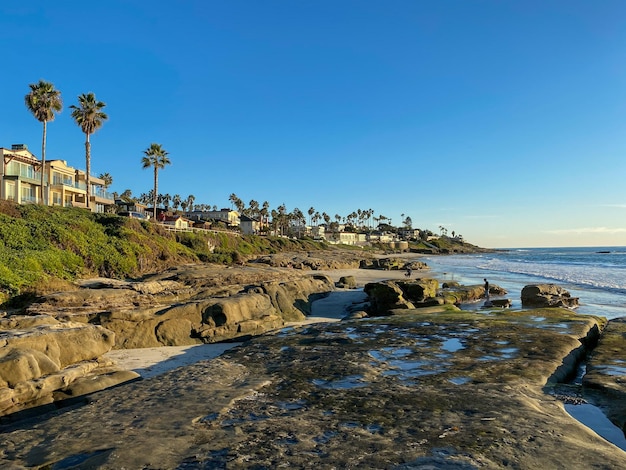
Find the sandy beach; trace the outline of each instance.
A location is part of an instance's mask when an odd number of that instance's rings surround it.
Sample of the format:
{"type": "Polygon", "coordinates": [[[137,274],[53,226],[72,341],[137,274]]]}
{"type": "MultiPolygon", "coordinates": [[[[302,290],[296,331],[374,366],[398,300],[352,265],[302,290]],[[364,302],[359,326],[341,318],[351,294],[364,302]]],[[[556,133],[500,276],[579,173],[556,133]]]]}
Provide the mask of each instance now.
{"type": "MultiPolygon", "coordinates": [[[[135,371],[143,378],[152,378],[173,369],[205,360],[216,358],[226,351],[241,344],[237,342],[225,343],[131,349],[113,350],[104,355],[104,358],[112,360],[122,369],[135,371]]],[[[343,276],[354,276],[358,289],[341,289],[331,293],[326,297],[312,303],[312,314],[303,321],[286,323],[285,327],[296,327],[314,323],[339,321],[348,313],[347,308],[364,302],[366,297],[361,288],[369,282],[376,282],[388,279],[405,279],[405,272],[396,270],[340,269],[336,270],[311,271],[311,273],[328,275],[335,283],[343,276]]],[[[413,271],[412,278],[418,278],[425,275],[430,271],[413,271]]]]}

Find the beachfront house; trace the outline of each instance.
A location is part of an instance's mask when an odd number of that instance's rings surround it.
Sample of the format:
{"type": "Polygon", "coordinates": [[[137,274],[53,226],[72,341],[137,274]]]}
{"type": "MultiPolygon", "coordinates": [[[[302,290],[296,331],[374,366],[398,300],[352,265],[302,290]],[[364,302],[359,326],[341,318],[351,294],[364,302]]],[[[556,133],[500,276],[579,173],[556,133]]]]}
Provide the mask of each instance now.
{"type": "Polygon", "coordinates": [[[115,203],[117,207],[118,213],[137,213],[148,219],[152,216],[152,210],[148,210],[147,205],[134,201],[129,201],[120,199],[116,199],[115,203]]]}
{"type": "Polygon", "coordinates": [[[310,232],[312,236],[315,240],[325,240],[325,226],[323,225],[319,225],[311,227],[310,232]]]}
{"type": "Polygon", "coordinates": [[[231,228],[240,226],[240,217],[237,211],[226,209],[222,209],[220,210],[195,210],[184,214],[188,219],[196,221],[212,221],[223,222],[226,226],[231,228]]]}
{"type": "Polygon", "coordinates": [[[243,235],[248,235],[259,234],[261,229],[261,223],[258,219],[251,218],[245,215],[241,215],[240,220],[240,230],[243,235]]]}
{"type": "Polygon", "coordinates": [[[421,233],[419,229],[412,229],[402,228],[398,230],[398,235],[402,238],[406,240],[409,239],[419,239],[421,234],[421,233]]]}
{"type": "Polygon", "coordinates": [[[327,234],[326,238],[329,243],[334,244],[356,245],[358,240],[357,234],[352,232],[331,232],[327,234]]]}
{"type": "MultiPolygon", "coordinates": [[[[0,175],[1,181],[0,196],[3,200],[7,200],[15,202],[19,204],[32,203],[39,203],[41,196],[40,190],[41,186],[41,163],[28,149],[26,145],[22,144],[14,144],[10,149],[0,148],[0,154],[2,158],[0,165],[0,175]]],[[[45,178],[43,183],[46,184],[45,178]]]]}
{"type": "MultiPolygon", "coordinates": [[[[30,152],[25,144],[14,144],[10,149],[0,148],[0,198],[21,204],[32,203],[41,203],[51,206],[78,207],[87,208],[86,176],[84,172],[69,166],[66,161],[57,159],[46,160],[44,169],[35,155],[30,152]],[[43,171],[43,189],[41,184],[43,171]]],[[[91,175],[90,209],[93,212],[105,212],[111,209],[115,204],[113,196],[106,192],[105,182],[101,179],[91,175]]]]}
{"type": "Polygon", "coordinates": [[[156,219],[160,221],[161,225],[162,224],[175,229],[180,230],[185,230],[189,229],[194,226],[192,221],[181,216],[172,216],[164,215],[156,219]]]}

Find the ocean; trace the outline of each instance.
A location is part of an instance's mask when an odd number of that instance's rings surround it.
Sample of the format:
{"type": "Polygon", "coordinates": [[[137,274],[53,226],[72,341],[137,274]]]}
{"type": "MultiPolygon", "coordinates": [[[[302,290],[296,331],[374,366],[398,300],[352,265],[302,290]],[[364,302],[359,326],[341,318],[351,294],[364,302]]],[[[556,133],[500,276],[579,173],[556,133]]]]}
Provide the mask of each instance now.
{"type": "Polygon", "coordinates": [[[442,281],[453,280],[465,285],[483,284],[483,278],[487,278],[490,284],[503,287],[509,294],[505,297],[513,300],[513,308],[521,307],[521,290],[527,284],[550,283],[559,285],[568,290],[573,297],[578,297],[580,306],[575,310],[579,313],[603,316],[609,319],[621,317],[626,317],[626,247],[589,247],[569,248],[514,248],[495,252],[465,255],[457,255],[429,256],[421,259],[425,261],[431,269],[432,276],[442,281]]]}

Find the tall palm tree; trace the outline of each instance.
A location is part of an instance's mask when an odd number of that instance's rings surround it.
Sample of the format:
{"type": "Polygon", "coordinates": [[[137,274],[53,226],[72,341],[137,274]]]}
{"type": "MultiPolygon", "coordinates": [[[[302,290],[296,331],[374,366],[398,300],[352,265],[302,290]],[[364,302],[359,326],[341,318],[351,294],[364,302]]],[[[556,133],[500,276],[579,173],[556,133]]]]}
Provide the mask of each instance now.
{"type": "Polygon", "coordinates": [[[260,221],[261,229],[263,229],[265,225],[263,224],[267,224],[268,218],[270,213],[269,210],[269,203],[268,201],[264,201],[260,210],[259,209],[260,221]]]}
{"type": "Polygon", "coordinates": [[[90,93],[78,95],[79,106],[73,105],[69,107],[72,109],[72,117],[86,136],[85,148],[86,152],[86,184],[87,188],[86,207],[90,208],[90,195],[91,191],[90,184],[91,148],[90,139],[90,135],[100,128],[108,118],[107,114],[102,111],[106,104],[96,100],[94,93],[90,93]]]}
{"type": "Polygon", "coordinates": [[[42,150],[41,154],[42,158],[41,177],[41,203],[46,204],[44,197],[44,179],[46,152],[47,123],[53,121],[55,117],[55,113],[61,112],[63,105],[60,91],[56,90],[52,83],[41,80],[36,84],[29,84],[30,91],[25,97],[25,104],[27,108],[34,116],[39,121],[43,123],[42,150]]]}
{"type": "Polygon", "coordinates": [[[167,165],[171,164],[171,162],[167,156],[169,154],[162,148],[161,144],[151,143],[149,147],[144,152],[144,156],[142,159],[142,165],[143,169],[154,167],[154,180],[153,201],[154,205],[153,210],[153,215],[155,221],[156,219],[158,186],[158,170],[163,168],[167,165]]]}
{"type": "Polygon", "coordinates": [[[195,196],[192,194],[190,194],[187,199],[187,205],[190,213],[191,211],[192,213],[193,209],[195,200],[195,196]]]}

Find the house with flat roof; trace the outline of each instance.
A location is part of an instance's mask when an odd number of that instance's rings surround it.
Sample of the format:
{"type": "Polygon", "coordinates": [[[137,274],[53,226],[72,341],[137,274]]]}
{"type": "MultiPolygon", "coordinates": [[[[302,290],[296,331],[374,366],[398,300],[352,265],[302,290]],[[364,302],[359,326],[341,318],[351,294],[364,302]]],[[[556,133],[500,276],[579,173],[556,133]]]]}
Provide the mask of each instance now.
{"type": "MultiPolygon", "coordinates": [[[[66,161],[58,159],[47,160],[43,169],[40,160],[30,152],[25,144],[13,144],[10,150],[5,148],[0,148],[0,198],[21,204],[32,203],[41,203],[51,206],[80,207],[87,208],[87,194],[85,173],[67,165],[66,161]],[[43,187],[42,184],[42,171],[43,173],[43,187]]],[[[94,212],[105,212],[107,208],[114,205],[114,199],[112,195],[106,192],[105,183],[102,179],[91,176],[90,210],[94,212]]]]}
{"type": "Polygon", "coordinates": [[[260,221],[256,219],[249,217],[245,215],[241,215],[240,220],[240,230],[243,235],[248,235],[259,234],[262,226],[260,221]]]}
{"type": "Polygon", "coordinates": [[[225,223],[227,227],[239,227],[240,223],[240,216],[238,212],[233,210],[226,209],[222,209],[217,211],[195,211],[184,214],[187,218],[194,220],[211,220],[223,222],[225,223]]]}

